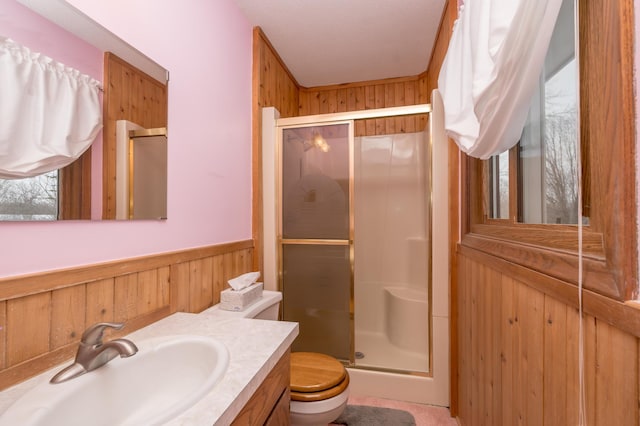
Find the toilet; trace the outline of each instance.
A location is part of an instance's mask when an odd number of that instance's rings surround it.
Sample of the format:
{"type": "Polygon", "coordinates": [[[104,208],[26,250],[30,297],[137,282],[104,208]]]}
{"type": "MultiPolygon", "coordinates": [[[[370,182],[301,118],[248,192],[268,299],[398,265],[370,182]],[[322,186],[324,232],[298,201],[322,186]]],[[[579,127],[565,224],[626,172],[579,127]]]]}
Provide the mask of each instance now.
{"type": "MultiPolygon", "coordinates": [[[[319,424],[325,426],[339,417],[346,407],[349,393],[349,375],[342,363],[333,357],[321,353],[305,352],[291,352],[291,385],[290,419],[293,426],[302,425],[314,426],[319,424]]],[[[228,311],[221,309],[219,305],[215,305],[203,311],[201,315],[223,318],[250,318],[272,320],[278,320],[279,306],[283,296],[280,292],[264,290],[262,298],[242,311],[228,311]]]]}

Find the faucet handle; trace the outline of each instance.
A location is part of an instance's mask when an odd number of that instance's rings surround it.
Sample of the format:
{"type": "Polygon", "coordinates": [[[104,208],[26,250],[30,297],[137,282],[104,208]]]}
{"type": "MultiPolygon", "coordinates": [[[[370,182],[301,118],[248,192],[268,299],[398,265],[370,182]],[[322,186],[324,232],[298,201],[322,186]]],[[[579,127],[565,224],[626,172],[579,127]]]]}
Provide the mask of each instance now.
{"type": "Polygon", "coordinates": [[[81,338],[81,343],[92,345],[101,344],[102,342],[103,334],[106,328],[113,328],[119,330],[123,328],[125,324],[123,323],[109,323],[105,322],[95,324],[88,328],[83,334],[81,338]]]}

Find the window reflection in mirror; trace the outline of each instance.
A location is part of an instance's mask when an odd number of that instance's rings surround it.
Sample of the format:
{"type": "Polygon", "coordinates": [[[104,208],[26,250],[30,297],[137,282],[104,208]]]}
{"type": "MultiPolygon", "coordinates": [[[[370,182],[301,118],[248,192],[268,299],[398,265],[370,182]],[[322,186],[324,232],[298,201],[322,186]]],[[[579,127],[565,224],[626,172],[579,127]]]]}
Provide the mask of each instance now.
{"type": "Polygon", "coordinates": [[[59,198],[58,187],[58,170],[30,178],[18,179],[0,179],[0,220],[11,221],[21,221],[28,220],[32,221],[53,220],[58,219],[58,202],[59,198]]]}

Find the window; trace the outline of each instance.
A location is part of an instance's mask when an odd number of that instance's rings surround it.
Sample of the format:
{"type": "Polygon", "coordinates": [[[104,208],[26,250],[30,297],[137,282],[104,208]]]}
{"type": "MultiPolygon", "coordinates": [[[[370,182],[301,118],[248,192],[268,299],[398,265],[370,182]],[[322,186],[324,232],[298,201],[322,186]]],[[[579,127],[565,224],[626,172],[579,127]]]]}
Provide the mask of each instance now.
{"type": "Polygon", "coordinates": [[[509,219],[509,152],[505,152],[495,156],[488,160],[488,172],[489,202],[490,212],[489,217],[493,219],[509,219]]]}
{"type": "Polygon", "coordinates": [[[510,180],[508,174],[508,153],[493,157],[489,162],[489,204],[492,209],[489,218],[508,219],[509,182],[518,187],[512,192],[518,195],[514,213],[520,223],[578,224],[577,142],[577,112],[578,108],[577,83],[578,70],[576,64],[574,34],[574,13],[573,0],[565,0],[556,24],[537,89],[532,98],[528,116],[520,141],[513,154],[517,159],[517,169],[513,171],[515,178],[510,180]],[[500,182],[495,179],[500,164],[500,182]]]}
{"type": "Polygon", "coordinates": [[[633,95],[633,21],[629,19],[632,1],[610,2],[603,0],[579,0],[579,56],[567,48],[569,36],[573,40],[573,9],[565,10],[571,1],[564,1],[539,89],[533,99],[528,122],[518,145],[498,158],[483,161],[462,157],[467,164],[463,204],[469,205],[469,215],[463,222],[462,246],[492,255],[572,284],[578,283],[578,222],[583,224],[583,264],[585,288],[617,300],[634,299],[637,295],[637,250],[635,166],[635,107],[633,95]],[[582,190],[583,218],[577,218],[578,190],[582,190]],[[508,178],[497,178],[508,156],[508,178]],[[583,181],[579,187],[576,177],[580,169],[583,181]],[[499,188],[507,181],[508,191],[499,188]],[[579,142],[580,162],[576,153],[579,142]],[[508,201],[502,199],[505,193],[509,194],[508,201]],[[503,215],[506,204],[510,213],[503,215]]]}

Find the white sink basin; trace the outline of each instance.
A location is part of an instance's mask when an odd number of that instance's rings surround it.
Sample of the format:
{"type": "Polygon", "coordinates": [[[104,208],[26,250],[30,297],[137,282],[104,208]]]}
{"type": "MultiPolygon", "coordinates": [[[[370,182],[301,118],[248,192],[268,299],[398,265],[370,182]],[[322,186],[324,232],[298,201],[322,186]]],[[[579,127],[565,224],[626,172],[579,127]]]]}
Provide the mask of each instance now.
{"type": "Polygon", "coordinates": [[[117,358],[100,368],[66,382],[54,385],[47,382],[38,385],[13,404],[0,418],[0,425],[48,426],[59,425],[150,425],[161,424],[184,412],[210,391],[223,376],[229,364],[229,354],[225,345],[212,338],[188,335],[176,335],[134,342],[140,351],[130,358],[117,358]]]}

